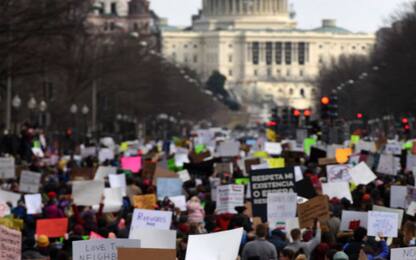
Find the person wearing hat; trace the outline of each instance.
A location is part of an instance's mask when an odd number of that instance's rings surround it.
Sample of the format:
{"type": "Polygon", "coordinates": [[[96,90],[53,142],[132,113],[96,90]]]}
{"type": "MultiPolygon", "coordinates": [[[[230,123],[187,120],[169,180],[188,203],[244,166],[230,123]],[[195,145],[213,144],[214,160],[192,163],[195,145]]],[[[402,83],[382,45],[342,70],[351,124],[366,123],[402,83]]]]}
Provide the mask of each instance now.
{"type": "Polygon", "coordinates": [[[333,260],[349,260],[349,258],[347,254],[341,251],[339,252],[338,252],[333,256],[333,260]]]}
{"type": "Polygon", "coordinates": [[[49,256],[49,248],[50,242],[48,236],[44,235],[38,235],[40,236],[36,236],[36,246],[40,254],[41,254],[44,256],[49,256]]]}

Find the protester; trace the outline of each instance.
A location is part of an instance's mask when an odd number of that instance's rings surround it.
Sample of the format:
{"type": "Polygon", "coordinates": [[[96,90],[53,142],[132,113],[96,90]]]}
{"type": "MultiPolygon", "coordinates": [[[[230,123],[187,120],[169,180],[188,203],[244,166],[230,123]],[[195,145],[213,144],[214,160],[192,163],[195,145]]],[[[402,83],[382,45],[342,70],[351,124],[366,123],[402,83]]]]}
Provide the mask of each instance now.
{"type": "Polygon", "coordinates": [[[242,260],[251,260],[255,259],[262,260],[277,260],[277,253],[276,249],[273,244],[266,240],[268,231],[267,225],[263,224],[259,224],[256,228],[256,240],[247,243],[244,247],[242,254],[242,260]]]}
{"type": "Polygon", "coordinates": [[[295,229],[291,231],[291,235],[293,242],[288,244],[288,245],[284,248],[292,251],[296,254],[301,253],[305,254],[306,258],[309,259],[314,249],[318,246],[321,241],[321,233],[320,222],[316,220],[316,225],[315,236],[310,241],[306,242],[301,241],[301,232],[299,229],[295,229]]]}

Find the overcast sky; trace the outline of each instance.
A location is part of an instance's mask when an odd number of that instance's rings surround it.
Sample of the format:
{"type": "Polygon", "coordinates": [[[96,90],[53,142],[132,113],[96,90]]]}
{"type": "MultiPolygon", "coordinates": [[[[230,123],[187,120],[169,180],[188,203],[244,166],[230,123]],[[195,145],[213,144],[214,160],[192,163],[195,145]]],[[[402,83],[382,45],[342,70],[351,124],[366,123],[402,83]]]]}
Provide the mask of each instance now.
{"type": "MultiPolygon", "coordinates": [[[[298,27],[306,29],[318,27],[321,23],[321,19],[328,18],[336,19],[338,25],[345,28],[353,31],[374,32],[381,26],[388,24],[391,15],[399,9],[405,3],[411,2],[408,0],[290,0],[294,5],[295,10],[297,14],[296,19],[299,23],[298,27]]],[[[202,0],[150,0],[151,7],[159,16],[168,18],[169,24],[174,25],[182,25],[180,26],[190,25],[191,15],[196,13],[201,6],[202,0]]]]}

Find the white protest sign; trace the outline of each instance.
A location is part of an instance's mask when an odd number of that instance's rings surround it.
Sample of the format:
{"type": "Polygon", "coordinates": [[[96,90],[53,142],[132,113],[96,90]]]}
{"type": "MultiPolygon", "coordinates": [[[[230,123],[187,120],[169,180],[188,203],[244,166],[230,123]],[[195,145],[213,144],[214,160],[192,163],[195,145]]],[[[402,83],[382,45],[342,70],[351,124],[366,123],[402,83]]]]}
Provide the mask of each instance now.
{"type": "Polygon", "coordinates": [[[94,180],[100,180],[104,181],[106,177],[108,177],[110,175],[115,175],[117,173],[117,169],[116,167],[100,166],[97,170],[95,174],[94,180]]]}
{"type": "Polygon", "coordinates": [[[19,189],[20,192],[29,193],[35,193],[39,192],[39,188],[41,180],[41,174],[39,173],[28,171],[22,171],[20,178],[19,189]]]}
{"type": "Polygon", "coordinates": [[[406,198],[407,192],[407,187],[405,186],[399,186],[393,185],[392,187],[391,185],[390,196],[390,207],[393,208],[406,208],[407,206],[406,198]]]}
{"type": "Polygon", "coordinates": [[[124,174],[115,175],[117,174],[111,174],[110,176],[109,174],[109,179],[110,187],[113,188],[121,188],[122,195],[125,196],[126,196],[126,175],[124,174]]]}
{"type": "Polygon", "coordinates": [[[382,154],[381,153],[376,172],[377,171],[379,173],[389,175],[393,175],[393,176],[397,175],[397,171],[400,170],[400,161],[396,160],[400,158],[397,158],[390,154],[382,154]]]}
{"type": "Polygon", "coordinates": [[[120,239],[101,239],[97,240],[73,241],[72,244],[73,260],[85,260],[100,259],[117,260],[117,248],[140,248],[141,245],[140,240],[120,239]]]}
{"type": "Polygon", "coordinates": [[[263,163],[255,165],[251,165],[251,170],[256,170],[269,169],[269,165],[266,161],[266,163],[263,163]]]}
{"type": "Polygon", "coordinates": [[[189,236],[189,237],[185,260],[208,260],[219,259],[230,260],[237,259],[243,233],[243,228],[227,231],[208,234],[197,235],[193,235],[189,236]]]}
{"type": "Polygon", "coordinates": [[[375,180],[376,180],[376,176],[367,165],[366,163],[362,162],[350,169],[348,171],[351,177],[353,183],[357,184],[355,185],[359,185],[361,184],[366,185],[370,183],[375,180]]]}
{"type": "Polygon", "coordinates": [[[99,150],[98,159],[99,157],[99,162],[102,163],[108,160],[113,160],[115,156],[114,153],[114,151],[108,148],[103,148],[99,150]]]}
{"type": "Polygon", "coordinates": [[[148,228],[131,228],[129,235],[129,239],[136,239],[140,240],[141,248],[165,249],[176,249],[176,230],[167,230],[148,228]]]}
{"type": "Polygon", "coordinates": [[[6,202],[0,202],[0,218],[4,217],[11,214],[11,212],[10,208],[7,204],[6,202]]]}
{"type": "Polygon", "coordinates": [[[13,229],[8,228],[4,226],[0,226],[0,259],[5,260],[20,260],[22,255],[22,236],[21,232],[13,229]]]}
{"type": "Polygon", "coordinates": [[[385,151],[384,151],[386,154],[401,155],[402,151],[402,145],[399,143],[393,142],[395,143],[390,143],[386,144],[385,151]]]}
{"type": "Polygon", "coordinates": [[[393,238],[397,237],[398,233],[399,226],[398,221],[398,214],[396,213],[385,212],[373,211],[368,211],[368,236],[374,236],[393,237],[393,238]]]}
{"type": "Polygon", "coordinates": [[[322,190],[323,194],[327,195],[331,198],[336,198],[340,199],[344,198],[348,199],[352,204],[354,202],[353,201],[349,186],[349,183],[345,182],[335,182],[333,183],[323,183],[322,186],[322,190]]]}
{"type": "Polygon", "coordinates": [[[233,214],[237,213],[235,209],[235,207],[242,206],[244,206],[244,185],[226,185],[222,186],[218,186],[217,189],[217,201],[216,199],[217,205],[217,212],[218,214],[229,213],[233,214]]]}
{"type": "Polygon", "coordinates": [[[267,220],[269,224],[270,228],[274,229],[276,227],[283,224],[285,225],[287,219],[292,219],[296,217],[297,201],[297,193],[268,193],[267,198],[267,220]]]}
{"type": "Polygon", "coordinates": [[[354,230],[359,227],[367,228],[368,218],[368,213],[366,212],[352,211],[343,210],[342,213],[340,229],[341,231],[345,231],[354,230]]]}
{"type": "Polygon", "coordinates": [[[221,182],[221,179],[219,178],[213,177],[209,177],[210,184],[211,190],[211,199],[212,201],[216,201],[217,197],[217,189],[221,182]]]}
{"type": "Polygon", "coordinates": [[[133,214],[131,228],[144,228],[163,229],[165,230],[170,229],[172,218],[172,212],[168,211],[145,210],[143,209],[135,209],[133,214]]]}
{"type": "Polygon", "coordinates": [[[8,157],[10,158],[0,158],[0,179],[10,179],[15,178],[15,161],[13,157],[8,157]]]}
{"type": "Polygon", "coordinates": [[[414,216],[416,215],[416,202],[414,201],[412,201],[409,206],[406,212],[407,215],[414,216]]]}
{"type": "Polygon", "coordinates": [[[408,154],[407,153],[406,162],[406,171],[412,171],[416,166],[416,155],[408,154]]]}
{"type": "Polygon", "coordinates": [[[391,255],[390,259],[393,260],[399,259],[402,260],[415,260],[416,258],[416,247],[407,247],[405,248],[395,248],[391,249],[391,255]]]}
{"type": "Polygon", "coordinates": [[[375,205],[373,205],[373,211],[385,212],[390,213],[396,213],[398,216],[398,223],[400,227],[402,224],[403,217],[404,213],[404,210],[400,209],[394,209],[386,207],[379,206],[375,205]]]}
{"type": "Polygon", "coordinates": [[[274,142],[266,142],[264,145],[264,149],[268,154],[273,155],[280,155],[282,152],[282,147],[280,143],[274,142]]]}
{"type": "MultiPolygon", "coordinates": [[[[104,205],[103,212],[106,213],[111,213],[118,212],[121,208],[123,203],[123,199],[122,190],[119,186],[118,188],[105,188],[104,191],[104,205]]],[[[99,205],[95,205],[93,208],[97,211],[99,209],[99,205]]]]}
{"type": "Polygon", "coordinates": [[[82,146],[81,149],[81,157],[84,158],[90,157],[94,157],[96,156],[96,152],[97,150],[95,146],[89,147],[82,146]]]}
{"type": "Polygon", "coordinates": [[[326,168],[327,175],[327,179],[328,183],[339,182],[349,182],[351,179],[351,177],[348,171],[351,167],[350,165],[327,165],[326,168]]]}
{"type": "Polygon", "coordinates": [[[225,141],[220,143],[217,148],[217,155],[220,157],[232,157],[239,156],[240,147],[240,143],[236,141],[232,141],[228,140],[230,141],[225,141]]]}
{"type": "Polygon", "coordinates": [[[24,196],[25,203],[27,210],[27,214],[41,214],[42,212],[42,203],[41,194],[28,194],[24,196]]]}
{"type": "Polygon", "coordinates": [[[99,205],[101,200],[102,195],[104,191],[105,185],[103,181],[74,181],[72,184],[72,195],[74,202],[74,204],[81,206],[88,206],[99,205]]]}
{"type": "Polygon", "coordinates": [[[14,206],[12,207],[17,207],[18,200],[21,198],[21,194],[17,193],[10,192],[8,191],[0,190],[0,202],[9,202],[14,206]]]}
{"type": "Polygon", "coordinates": [[[175,162],[175,165],[178,167],[184,167],[182,166],[186,163],[189,163],[190,162],[189,159],[188,154],[180,153],[179,154],[175,154],[174,158],[175,162]]]}
{"type": "Polygon", "coordinates": [[[182,182],[186,182],[190,180],[191,180],[191,178],[189,173],[186,169],[178,172],[177,173],[179,177],[182,181],[182,182]]]}
{"type": "Polygon", "coordinates": [[[303,174],[302,170],[300,166],[296,166],[294,167],[295,173],[295,182],[297,182],[303,180],[303,174]]]}
{"type": "Polygon", "coordinates": [[[358,153],[362,152],[363,151],[374,152],[372,153],[376,152],[376,146],[374,142],[369,142],[361,140],[355,145],[355,152],[358,153]]]}
{"type": "Polygon", "coordinates": [[[186,211],[186,199],[184,195],[179,195],[181,196],[175,196],[169,197],[169,199],[173,204],[174,202],[175,208],[179,208],[182,211],[186,211]]]}

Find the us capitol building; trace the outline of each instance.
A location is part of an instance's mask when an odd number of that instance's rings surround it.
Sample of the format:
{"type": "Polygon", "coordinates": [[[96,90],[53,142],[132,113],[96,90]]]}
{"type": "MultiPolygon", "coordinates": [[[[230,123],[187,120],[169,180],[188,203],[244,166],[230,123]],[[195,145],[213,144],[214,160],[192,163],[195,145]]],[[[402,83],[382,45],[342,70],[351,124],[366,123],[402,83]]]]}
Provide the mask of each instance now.
{"type": "Polygon", "coordinates": [[[162,27],[163,53],[166,58],[183,66],[189,67],[197,72],[205,82],[215,69],[222,73],[227,79],[226,86],[248,109],[272,103],[282,107],[292,107],[298,109],[314,108],[319,94],[318,90],[313,83],[315,78],[319,73],[320,66],[341,55],[360,54],[368,55],[375,43],[375,34],[354,33],[337,26],[335,20],[323,20],[321,26],[315,29],[307,30],[299,29],[294,19],[294,13],[289,10],[288,0],[203,0],[203,7],[198,15],[194,16],[192,26],[185,29],[166,26],[162,27]]]}

